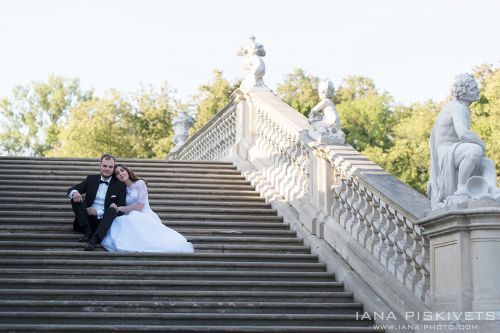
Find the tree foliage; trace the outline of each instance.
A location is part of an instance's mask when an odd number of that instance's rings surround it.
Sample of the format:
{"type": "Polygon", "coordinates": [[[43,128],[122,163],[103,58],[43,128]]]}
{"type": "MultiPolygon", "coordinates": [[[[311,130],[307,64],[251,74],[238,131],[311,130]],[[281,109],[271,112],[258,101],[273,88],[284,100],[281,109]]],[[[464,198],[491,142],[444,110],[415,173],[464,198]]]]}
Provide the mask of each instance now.
{"type": "Polygon", "coordinates": [[[67,122],[61,129],[59,146],[49,152],[49,156],[93,157],[98,156],[104,152],[109,152],[121,157],[154,158],[164,158],[168,152],[173,146],[171,121],[174,110],[173,101],[166,83],[160,90],[156,92],[152,87],[143,88],[130,96],[124,96],[115,90],[111,90],[104,98],[97,98],[79,103],[70,113],[67,122]]]}
{"type": "Polygon", "coordinates": [[[431,131],[438,113],[442,105],[429,100],[424,103],[415,103],[408,107],[401,107],[398,111],[399,120],[395,125],[392,135],[394,144],[389,149],[383,149],[379,147],[369,147],[363,151],[365,155],[401,180],[422,193],[425,194],[429,177],[430,162],[429,139],[431,131]]]}
{"type": "Polygon", "coordinates": [[[91,98],[93,92],[82,93],[80,87],[78,79],[70,79],[59,76],[50,75],[45,82],[34,82],[28,85],[20,85],[13,88],[12,98],[5,98],[0,101],[0,112],[4,120],[0,137],[2,149],[9,154],[27,154],[43,156],[58,142],[59,127],[71,108],[79,102],[91,98]]]}
{"type": "Polygon", "coordinates": [[[345,132],[347,141],[352,144],[355,149],[362,151],[370,147],[376,147],[384,149],[388,149],[392,144],[391,135],[395,121],[394,114],[392,108],[392,98],[387,94],[378,92],[372,80],[368,78],[359,76],[350,76],[340,86],[336,95],[337,107],[341,121],[343,131],[345,132]]]}
{"type": "Polygon", "coordinates": [[[203,126],[219,111],[229,103],[230,96],[236,89],[239,85],[239,81],[232,85],[231,85],[229,81],[223,77],[222,71],[218,70],[213,70],[213,79],[206,84],[202,85],[198,88],[198,93],[193,98],[193,102],[196,106],[195,111],[195,121],[189,133],[193,134],[203,126]]]}
{"type": "Polygon", "coordinates": [[[471,120],[473,129],[482,139],[485,143],[487,148],[487,156],[496,162],[497,177],[500,174],[500,143],[499,139],[500,127],[500,68],[494,68],[490,65],[484,64],[476,68],[474,74],[480,85],[481,89],[479,102],[475,103],[471,106],[471,120]]]}
{"type": "Polygon", "coordinates": [[[278,85],[276,89],[276,93],[283,101],[302,114],[307,117],[310,111],[319,101],[317,90],[318,90],[319,78],[312,75],[308,75],[303,69],[295,69],[293,73],[287,75],[284,82],[278,85]]]}

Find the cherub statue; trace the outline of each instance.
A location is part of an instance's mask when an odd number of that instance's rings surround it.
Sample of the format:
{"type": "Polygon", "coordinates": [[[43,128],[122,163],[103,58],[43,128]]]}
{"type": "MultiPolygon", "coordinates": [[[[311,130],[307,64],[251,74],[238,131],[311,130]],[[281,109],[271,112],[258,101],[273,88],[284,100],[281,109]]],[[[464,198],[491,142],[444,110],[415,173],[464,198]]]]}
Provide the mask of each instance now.
{"type": "Polygon", "coordinates": [[[345,135],[341,129],[340,120],[335,106],[331,98],[334,93],[334,88],[331,81],[323,81],[319,83],[318,91],[321,101],[311,109],[309,116],[309,123],[314,127],[309,130],[309,135],[320,143],[331,144],[343,144],[345,140],[345,135]]]}
{"type": "Polygon", "coordinates": [[[247,43],[243,46],[237,51],[237,55],[245,57],[244,69],[246,73],[246,76],[242,82],[240,88],[245,91],[249,91],[251,89],[255,87],[265,87],[264,83],[263,78],[265,74],[265,65],[261,57],[265,57],[266,53],[262,44],[255,42],[255,36],[251,36],[247,39],[247,43]]]}

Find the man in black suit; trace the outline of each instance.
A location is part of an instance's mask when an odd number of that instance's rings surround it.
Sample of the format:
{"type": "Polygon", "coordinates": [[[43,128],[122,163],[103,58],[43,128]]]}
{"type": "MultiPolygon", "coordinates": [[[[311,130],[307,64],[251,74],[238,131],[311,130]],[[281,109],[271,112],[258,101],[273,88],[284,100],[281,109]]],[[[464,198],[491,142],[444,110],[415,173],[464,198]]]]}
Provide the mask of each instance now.
{"type": "Polygon", "coordinates": [[[104,238],[117,214],[116,206],[125,206],[126,196],[126,185],[113,178],[115,162],[115,158],[110,154],[104,154],[101,158],[99,175],[88,175],[85,180],[69,189],[67,193],[71,201],[73,210],[76,216],[73,226],[73,230],[83,232],[85,236],[78,240],[87,243],[85,247],[85,251],[92,251],[98,242],[104,238]],[[81,194],[86,194],[84,199],[81,194]]]}

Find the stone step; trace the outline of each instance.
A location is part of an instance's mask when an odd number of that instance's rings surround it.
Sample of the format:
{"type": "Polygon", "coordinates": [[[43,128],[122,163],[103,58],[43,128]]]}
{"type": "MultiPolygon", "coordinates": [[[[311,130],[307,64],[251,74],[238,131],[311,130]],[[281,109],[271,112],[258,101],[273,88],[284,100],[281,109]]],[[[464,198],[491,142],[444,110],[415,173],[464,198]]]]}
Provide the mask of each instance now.
{"type": "MultiPolygon", "coordinates": [[[[297,232],[285,229],[256,229],[220,228],[185,228],[181,227],[172,228],[185,236],[198,236],[202,235],[211,236],[225,236],[229,235],[234,236],[243,236],[247,237],[258,236],[285,237],[295,237],[297,232]]],[[[56,226],[52,227],[48,226],[34,226],[30,229],[25,226],[21,227],[4,226],[0,224],[0,234],[11,233],[9,234],[21,235],[25,233],[30,234],[36,233],[43,235],[48,234],[67,235],[71,239],[75,237],[75,232],[68,226],[60,227],[56,226]]]]}
{"type": "MultiPolygon", "coordinates": [[[[164,222],[163,224],[180,232],[204,233],[209,232],[216,232],[224,234],[245,233],[256,233],[277,234],[296,235],[296,232],[290,230],[287,224],[257,223],[246,223],[242,222],[230,223],[218,222],[204,223],[181,223],[168,221],[168,223],[164,222]]],[[[23,225],[9,224],[0,224],[0,232],[13,232],[17,233],[24,232],[47,233],[55,232],[56,233],[63,233],[74,234],[71,224],[67,223],[63,225],[31,225],[27,224],[23,225]]]]}
{"type": "MultiPolygon", "coordinates": [[[[255,229],[278,230],[290,230],[289,224],[277,222],[253,222],[231,221],[180,221],[170,220],[168,221],[164,221],[163,224],[176,230],[183,229],[233,229],[240,230],[255,229]]],[[[59,231],[72,231],[72,225],[73,219],[47,220],[37,221],[41,223],[32,223],[26,220],[24,224],[20,224],[15,221],[10,224],[7,220],[0,220],[0,230],[33,230],[37,232],[43,232],[52,230],[59,231]]]]}
{"type": "Polygon", "coordinates": [[[0,324],[0,331],[20,333],[18,332],[49,332],[53,333],[68,332],[76,332],[87,333],[96,332],[100,333],[109,332],[155,332],[196,333],[380,333],[385,332],[381,329],[372,327],[350,327],[332,326],[328,327],[308,326],[287,326],[283,325],[274,327],[268,326],[220,326],[206,325],[200,326],[194,325],[186,326],[168,325],[170,326],[160,325],[61,325],[48,325],[18,324],[0,324]]]}
{"type": "MultiPolygon", "coordinates": [[[[202,176],[204,179],[208,176],[214,177],[223,176],[232,176],[238,179],[242,179],[241,173],[237,169],[221,168],[212,168],[208,169],[204,168],[175,168],[168,168],[156,171],[146,171],[141,173],[137,172],[138,177],[142,178],[155,177],[178,177],[182,174],[182,177],[202,176]]],[[[62,175],[79,176],[83,179],[90,174],[99,174],[99,168],[85,170],[68,168],[63,168],[58,170],[54,170],[50,168],[46,169],[38,167],[24,169],[19,169],[15,168],[3,169],[0,170],[3,175],[16,175],[21,172],[24,175],[38,175],[42,177],[53,175],[62,175]]]]}
{"type": "MultiPolygon", "coordinates": [[[[70,167],[77,165],[84,165],[95,166],[100,163],[100,158],[78,158],[56,157],[34,157],[12,156],[0,156],[0,164],[12,164],[16,165],[25,164],[56,165],[66,165],[70,167]]],[[[219,166],[232,166],[233,162],[223,161],[185,161],[175,160],[153,159],[141,159],[135,158],[131,159],[125,158],[119,158],[116,163],[122,163],[130,166],[135,165],[135,166],[146,165],[195,165],[206,166],[210,165],[219,166]]]]}
{"type": "MultiPolygon", "coordinates": [[[[180,188],[176,189],[166,188],[157,188],[153,186],[147,189],[150,194],[168,194],[177,196],[189,194],[193,195],[211,195],[246,196],[260,197],[260,193],[250,190],[209,189],[200,189],[180,188]]],[[[66,197],[66,193],[70,186],[62,186],[49,184],[41,186],[36,186],[28,184],[22,185],[6,185],[0,182],[0,196],[9,196],[11,192],[23,192],[30,191],[35,193],[40,192],[51,192],[60,195],[60,197],[66,197]]]]}
{"type": "Polygon", "coordinates": [[[0,253],[0,260],[17,258],[28,259],[37,258],[40,260],[53,260],[57,259],[66,260],[105,260],[109,261],[116,260],[121,261],[128,260],[136,262],[138,261],[143,262],[147,261],[164,262],[177,261],[186,262],[197,261],[226,262],[275,262],[284,263],[289,262],[296,263],[300,262],[307,263],[317,263],[318,259],[317,255],[309,254],[276,254],[272,253],[264,254],[198,253],[190,253],[186,254],[180,253],[161,253],[139,252],[106,252],[98,253],[94,251],[47,251],[11,250],[2,250],[0,253]]]}
{"type": "Polygon", "coordinates": [[[117,259],[113,260],[107,259],[48,259],[33,257],[28,259],[20,258],[0,258],[0,267],[5,268],[24,268],[37,269],[41,268],[46,269],[50,268],[59,269],[116,269],[127,270],[132,268],[148,270],[153,269],[166,269],[172,271],[202,271],[206,270],[215,271],[225,270],[230,271],[246,271],[256,269],[270,271],[299,271],[312,272],[314,271],[325,272],[326,264],[315,262],[287,262],[271,261],[267,262],[259,261],[249,261],[209,260],[199,261],[191,260],[187,261],[159,260],[129,260],[125,259],[121,260],[117,259]]]}
{"type": "MultiPolygon", "coordinates": [[[[250,185],[250,182],[246,180],[242,177],[238,178],[223,179],[213,178],[183,178],[181,177],[169,178],[163,177],[148,177],[147,181],[151,184],[176,183],[192,184],[196,183],[201,184],[222,184],[245,185],[250,185]]],[[[84,178],[80,176],[68,175],[44,175],[43,178],[39,175],[32,175],[16,174],[15,176],[16,180],[24,182],[29,181],[35,181],[42,180],[48,182],[54,182],[56,181],[65,184],[73,185],[81,182],[84,178]]],[[[7,180],[12,180],[13,174],[4,174],[0,173],[0,182],[3,182],[7,180]]]]}
{"type": "Polygon", "coordinates": [[[33,278],[13,279],[0,277],[0,288],[5,289],[52,289],[75,290],[144,290],[148,291],[153,290],[186,291],[275,291],[288,292],[301,291],[316,292],[320,291],[325,292],[334,292],[343,291],[343,282],[337,282],[285,281],[233,281],[185,280],[155,280],[133,279],[71,279],[61,278],[53,279],[33,278]]]}
{"type": "Polygon", "coordinates": [[[304,291],[291,291],[287,292],[275,291],[250,291],[246,290],[238,291],[226,291],[222,290],[206,291],[183,291],[161,290],[106,290],[66,289],[5,289],[0,287],[0,300],[77,300],[116,301],[193,301],[205,302],[207,301],[218,302],[250,302],[258,299],[263,302],[309,302],[313,303],[336,302],[352,302],[353,293],[344,291],[336,292],[328,292],[320,291],[316,292],[304,291]]]}
{"type": "MultiPolygon", "coordinates": [[[[203,221],[207,220],[230,221],[256,221],[261,222],[268,221],[281,222],[283,221],[282,217],[271,215],[247,214],[209,214],[191,213],[188,211],[184,213],[175,213],[171,212],[167,213],[160,212],[158,215],[162,221],[179,220],[196,220],[203,221]]],[[[8,211],[8,216],[1,216],[0,221],[11,221],[15,218],[20,218],[28,221],[32,218],[46,218],[57,219],[66,218],[66,221],[73,222],[74,214],[69,209],[58,211],[8,211]]]]}
{"type": "MultiPolygon", "coordinates": [[[[178,201],[194,201],[202,203],[219,202],[244,203],[250,204],[253,203],[265,203],[265,199],[255,195],[246,196],[242,195],[213,195],[199,194],[201,195],[193,194],[172,194],[156,193],[150,191],[147,197],[151,200],[168,200],[173,202],[178,201]]],[[[59,191],[0,191],[1,195],[0,200],[23,200],[37,198],[51,200],[63,200],[67,203],[69,199],[66,195],[67,187],[63,194],[59,191]]]]}
{"type": "MultiPolygon", "coordinates": [[[[195,236],[188,234],[185,236],[188,241],[193,243],[196,247],[199,244],[229,244],[233,245],[254,244],[277,245],[275,244],[298,245],[303,245],[303,240],[291,237],[277,237],[255,236],[247,236],[243,235],[239,236],[225,236],[203,235],[197,235],[195,236]]],[[[31,241],[54,242],[61,242],[59,241],[68,242],[76,242],[82,235],[76,234],[72,237],[62,234],[16,234],[0,233],[0,241],[31,241]]]]}
{"type": "MultiPolygon", "coordinates": [[[[204,216],[197,219],[183,216],[177,219],[169,217],[168,218],[163,214],[159,214],[163,222],[167,226],[196,224],[205,225],[203,224],[217,223],[242,224],[246,225],[254,223],[261,224],[266,224],[272,226],[287,226],[288,224],[283,223],[282,219],[269,219],[269,217],[253,218],[245,219],[238,216],[226,216],[215,218],[212,216],[204,216]]],[[[39,216],[0,216],[0,225],[23,224],[27,226],[34,225],[60,225],[72,227],[74,216],[66,217],[57,217],[47,216],[43,217],[39,216]]]]}
{"type": "Polygon", "coordinates": [[[0,277],[9,278],[23,278],[33,276],[40,278],[63,278],[67,279],[72,278],[103,279],[124,279],[163,280],[169,279],[194,280],[206,280],[231,281],[237,280],[254,281],[306,281],[329,282],[334,281],[334,274],[327,272],[308,272],[298,271],[288,272],[266,271],[261,270],[255,271],[177,271],[157,270],[151,269],[147,271],[130,268],[126,270],[112,269],[82,269],[74,268],[70,270],[62,269],[48,269],[42,268],[38,269],[22,268],[0,268],[0,277]]]}
{"type": "Polygon", "coordinates": [[[0,300],[0,312],[17,311],[45,311],[48,309],[55,312],[124,312],[133,311],[137,313],[181,313],[185,312],[194,313],[284,313],[293,314],[291,313],[313,314],[343,314],[362,313],[362,304],[354,302],[350,303],[298,303],[276,302],[173,302],[139,301],[130,302],[110,301],[85,301],[79,300],[61,301],[41,300],[37,301],[15,300],[0,300]]]}
{"type": "MultiPolygon", "coordinates": [[[[208,189],[221,190],[225,189],[230,190],[253,191],[253,188],[247,184],[243,185],[239,184],[225,184],[221,183],[213,184],[202,184],[195,181],[188,182],[183,182],[171,181],[167,179],[162,180],[149,183],[148,189],[162,188],[166,188],[174,190],[176,189],[189,187],[191,189],[208,189]]],[[[46,186],[52,188],[56,186],[63,186],[67,189],[83,180],[73,181],[75,182],[55,180],[51,181],[43,179],[31,180],[22,180],[2,179],[0,181],[0,185],[5,186],[11,185],[21,188],[29,186],[40,187],[46,186]]]]}
{"type": "MultiPolygon", "coordinates": [[[[8,172],[14,168],[23,171],[36,169],[40,170],[55,171],[64,170],[62,171],[70,170],[90,172],[99,172],[99,163],[93,164],[80,164],[70,165],[62,163],[63,164],[27,163],[4,163],[0,162],[0,172],[4,170],[8,172]]],[[[225,165],[209,164],[189,164],[191,163],[175,164],[167,163],[162,165],[148,164],[135,164],[134,166],[128,165],[135,170],[149,171],[154,172],[162,172],[174,169],[201,170],[209,171],[214,170],[236,170],[237,166],[230,164],[225,165]]]]}
{"type": "Polygon", "coordinates": [[[83,312],[45,312],[0,312],[0,324],[17,324],[21,321],[26,324],[87,324],[91,318],[92,324],[141,325],[190,325],[194,322],[199,325],[238,326],[251,326],[260,325],[265,326],[288,325],[297,325],[334,326],[344,326],[367,327],[372,326],[371,321],[360,319],[356,320],[356,314],[232,314],[212,313],[208,314],[200,313],[160,313],[110,312],[95,313],[83,312]]]}
{"type": "MultiPolygon", "coordinates": [[[[188,207],[181,205],[173,205],[171,206],[163,204],[154,207],[152,206],[155,212],[160,213],[181,213],[179,212],[191,213],[194,209],[197,213],[216,214],[248,214],[271,215],[277,215],[277,210],[270,208],[248,207],[221,207],[207,206],[192,208],[194,207],[188,207]]],[[[55,204],[49,204],[43,203],[39,204],[30,202],[28,203],[25,202],[14,205],[6,203],[0,203],[0,212],[4,212],[4,214],[10,214],[11,211],[17,211],[21,210],[25,212],[32,210],[39,212],[58,212],[66,210],[69,216],[74,215],[74,214],[71,210],[71,205],[68,199],[65,203],[55,204]]]]}
{"type": "MultiPolygon", "coordinates": [[[[240,244],[236,245],[232,244],[194,244],[195,252],[214,253],[274,253],[278,254],[291,253],[310,253],[310,247],[299,245],[266,245],[240,244]]],[[[57,242],[21,241],[0,241],[0,250],[34,250],[41,251],[54,250],[59,251],[78,250],[82,250],[82,244],[77,242],[57,242]]],[[[104,251],[106,250],[98,246],[94,251],[104,251]]]]}
{"type": "MultiPolygon", "coordinates": [[[[149,198],[150,205],[154,207],[162,205],[165,206],[198,207],[206,207],[213,208],[224,207],[247,208],[272,209],[270,204],[263,202],[219,201],[206,201],[184,200],[177,200],[161,199],[149,198]]],[[[38,207],[42,205],[65,205],[65,207],[69,207],[70,202],[68,197],[61,197],[60,193],[56,198],[52,197],[41,197],[37,194],[32,194],[32,197],[0,197],[0,205],[5,204],[10,206],[26,204],[25,205],[31,204],[34,207],[38,207]]]]}

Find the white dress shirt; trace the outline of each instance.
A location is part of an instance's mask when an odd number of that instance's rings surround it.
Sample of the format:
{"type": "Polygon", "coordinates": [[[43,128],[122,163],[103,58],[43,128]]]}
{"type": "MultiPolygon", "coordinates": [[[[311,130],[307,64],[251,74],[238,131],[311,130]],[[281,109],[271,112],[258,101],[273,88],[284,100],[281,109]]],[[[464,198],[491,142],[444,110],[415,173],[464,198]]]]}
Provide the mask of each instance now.
{"type": "MultiPolygon", "coordinates": [[[[106,195],[109,185],[103,184],[105,183],[100,183],[94,201],[91,206],[91,207],[95,209],[97,213],[97,218],[100,219],[103,217],[104,211],[104,204],[106,195]]],[[[111,181],[111,177],[106,179],[104,179],[101,175],[101,180],[103,181],[107,181],[108,183],[111,181]]],[[[70,198],[72,198],[73,194],[78,190],[74,190],[70,192],[70,198]]]]}

